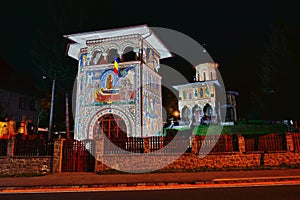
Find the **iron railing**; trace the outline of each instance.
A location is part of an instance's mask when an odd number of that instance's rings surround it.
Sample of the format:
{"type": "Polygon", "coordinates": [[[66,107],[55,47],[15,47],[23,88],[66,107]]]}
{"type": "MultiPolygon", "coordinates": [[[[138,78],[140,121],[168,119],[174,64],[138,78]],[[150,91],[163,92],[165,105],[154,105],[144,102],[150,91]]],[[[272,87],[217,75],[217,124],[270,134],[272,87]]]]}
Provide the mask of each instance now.
{"type": "Polygon", "coordinates": [[[285,151],[287,150],[286,139],[285,134],[269,134],[265,135],[244,135],[245,143],[245,150],[246,152],[261,151],[265,152],[268,151],[285,151]]]}
{"type": "Polygon", "coordinates": [[[0,156],[6,156],[7,154],[7,141],[9,140],[0,140],[0,156]]]}
{"type": "Polygon", "coordinates": [[[15,144],[14,153],[15,156],[53,156],[54,145],[54,141],[52,140],[15,140],[15,144]]]}

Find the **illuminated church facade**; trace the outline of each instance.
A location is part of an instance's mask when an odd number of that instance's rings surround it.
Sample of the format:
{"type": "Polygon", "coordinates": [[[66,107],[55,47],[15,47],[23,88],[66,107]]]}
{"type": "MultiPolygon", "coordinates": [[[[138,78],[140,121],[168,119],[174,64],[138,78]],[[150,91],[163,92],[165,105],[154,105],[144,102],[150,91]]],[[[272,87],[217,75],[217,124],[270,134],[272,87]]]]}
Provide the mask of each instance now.
{"type": "Polygon", "coordinates": [[[216,63],[203,63],[195,66],[195,72],[194,81],[195,82],[181,85],[173,86],[179,93],[178,108],[180,112],[180,125],[187,125],[216,124],[233,123],[238,120],[236,98],[239,94],[233,91],[225,91],[224,87],[219,81],[217,72],[218,64],[216,63]]]}
{"type": "Polygon", "coordinates": [[[95,139],[102,132],[106,134],[109,138],[128,137],[146,137],[160,134],[162,131],[162,116],[161,81],[162,77],[158,73],[160,59],[171,57],[170,53],[148,26],[143,25],[133,27],[67,35],[65,37],[73,42],[68,45],[68,55],[79,61],[77,78],[76,83],[76,106],[74,136],[75,139],[95,139]]]}

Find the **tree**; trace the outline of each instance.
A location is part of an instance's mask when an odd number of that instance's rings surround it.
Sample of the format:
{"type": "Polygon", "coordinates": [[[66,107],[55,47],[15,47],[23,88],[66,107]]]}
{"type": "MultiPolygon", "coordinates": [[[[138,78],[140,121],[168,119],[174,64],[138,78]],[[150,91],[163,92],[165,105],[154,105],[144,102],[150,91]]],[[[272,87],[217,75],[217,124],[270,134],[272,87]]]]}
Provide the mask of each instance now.
{"type": "Polygon", "coordinates": [[[71,22],[76,19],[77,12],[74,12],[71,8],[72,2],[68,1],[52,1],[49,5],[55,13],[52,13],[50,21],[44,27],[40,28],[39,33],[31,50],[32,60],[35,66],[33,75],[38,83],[41,98],[48,103],[44,103],[41,107],[40,120],[40,125],[47,125],[49,118],[45,116],[49,114],[51,94],[51,86],[54,79],[55,79],[55,92],[54,115],[54,126],[61,130],[64,128],[65,114],[65,94],[67,93],[72,94],[73,87],[77,71],[77,61],[66,55],[66,50],[68,41],[63,37],[63,35],[70,32],[70,29],[78,30],[81,24],[83,24],[81,19],[75,26],[77,27],[70,27],[71,22]]]}
{"type": "Polygon", "coordinates": [[[259,100],[262,106],[256,108],[261,110],[264,117],[268,119],[272,119],[295,118],[299,117],[299,111],[294,110],[300,100],[295,91],[299,91],[299,73],[297,73],[300,61],[297,55],[299,52],[299,44],[292,34],[293,33],[285,23],[279,19],[272,25],[268,40],[265,46],[264,53],[262,58],[260,76],[260,90],[257,94],[261,97],[257,101],[259,106],[259,100]]]}

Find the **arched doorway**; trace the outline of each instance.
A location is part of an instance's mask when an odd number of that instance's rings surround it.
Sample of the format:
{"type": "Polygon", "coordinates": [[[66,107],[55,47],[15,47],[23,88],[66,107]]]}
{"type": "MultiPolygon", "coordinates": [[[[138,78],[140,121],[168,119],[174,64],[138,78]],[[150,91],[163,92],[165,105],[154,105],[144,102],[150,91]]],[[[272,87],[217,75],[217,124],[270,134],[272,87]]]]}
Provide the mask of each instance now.
{"type": "Polygon", "coordinates": [[[185,105],[182,109],[181,114],[182,112],[182,119],[185,123],[189,123],[189,120],[191,113],[190,109],[186,106],[185,105]]]}
{"type": "MultiPolygon", "coordinates": [[[[95,128],[96,134],[105,134],[108,139],[115,145],[125,150],[126,146],[127,136],[127,128],[125,122],[119,115],[111,114],[105,114],[98,119],[95,128]]],[[[106,142],[105,143],[105,149],[109,149],[110,147],[110,143],[106,142]]]]}
{"type": "Polygon", "coordinates": [[[200,124],[201,120],[202,110],[200,106],[196,104],[192,109],[193,121],[193,125],[194,123],[196,124],[200,124]]]}
{"type": "Polygon", "coordinates": [[[206,125],[210,124],[212,115],[212,108],[210,104],[208,103],[207,102],[203,108],[203,111],[204,115],[201,120],[201,124],[206,124],[206,125]]]}

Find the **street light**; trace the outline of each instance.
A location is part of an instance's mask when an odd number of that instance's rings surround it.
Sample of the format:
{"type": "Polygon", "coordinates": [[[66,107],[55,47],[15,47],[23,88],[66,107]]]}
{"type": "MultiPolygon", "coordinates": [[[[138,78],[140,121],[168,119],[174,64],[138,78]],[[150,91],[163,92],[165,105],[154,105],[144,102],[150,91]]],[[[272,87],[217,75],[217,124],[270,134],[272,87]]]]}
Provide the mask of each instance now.
{"type": "Polygon", "coordinates": [[[52,86],[51,102],[50,114],[49,123],[49,129],[48,136],[48,140],[51,140],[52,136],[52,131],[53,117],[54,101],[55,84],[55,79],[53,79],[52,86]]]}
{"type": "MultiPolygon", "coordinates": [[[[52,130],[53,118],[54,102],[55,85],[55,79],[53,79],[52,84],[51,102],[50,112],[49,123],[48,138],[48,140],[51,140],[52,136],[52,130]]],[[[47,79],[47,76],[43,75],[42,78],[43,80],[47,79]]]]}

